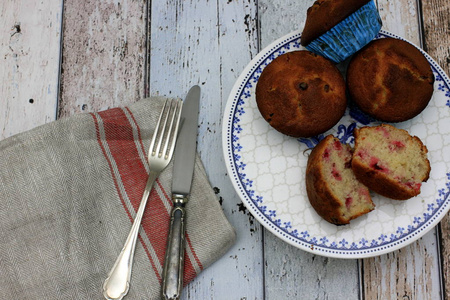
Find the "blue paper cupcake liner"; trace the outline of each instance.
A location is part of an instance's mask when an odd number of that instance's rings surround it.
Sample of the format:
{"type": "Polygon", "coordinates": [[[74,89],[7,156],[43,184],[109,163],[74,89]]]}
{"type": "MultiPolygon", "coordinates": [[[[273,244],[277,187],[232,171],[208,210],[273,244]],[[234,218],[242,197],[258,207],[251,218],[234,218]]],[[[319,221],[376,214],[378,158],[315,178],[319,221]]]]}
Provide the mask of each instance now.
{"type": "Polygon", "coordinates": [[[373,1],[371,1],[366,4],[322,35],[311,42],[305,48],[315,53],[323,56],[337,63],[341,62],[359,50],[371,41],[377,34],[380,31],[382,24],[378,11],[373,1]]]}

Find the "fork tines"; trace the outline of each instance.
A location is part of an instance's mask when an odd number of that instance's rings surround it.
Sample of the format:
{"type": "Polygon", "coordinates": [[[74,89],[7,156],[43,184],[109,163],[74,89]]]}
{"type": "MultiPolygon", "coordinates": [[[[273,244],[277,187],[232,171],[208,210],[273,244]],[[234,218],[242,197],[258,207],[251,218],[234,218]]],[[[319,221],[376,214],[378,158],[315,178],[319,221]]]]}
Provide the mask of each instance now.
{"type": "Polygon", "coordinates": [[[155,129],[155,133],[152,138],[149,151],[149,155],[153,156],[162,157],[170,160],[174,150],[174,144],[176,140],[176,134],[178,131],[180,120],[182,105],[182,101],[174,99],[167,99],[160,114],[158,122],[155,129]]]}

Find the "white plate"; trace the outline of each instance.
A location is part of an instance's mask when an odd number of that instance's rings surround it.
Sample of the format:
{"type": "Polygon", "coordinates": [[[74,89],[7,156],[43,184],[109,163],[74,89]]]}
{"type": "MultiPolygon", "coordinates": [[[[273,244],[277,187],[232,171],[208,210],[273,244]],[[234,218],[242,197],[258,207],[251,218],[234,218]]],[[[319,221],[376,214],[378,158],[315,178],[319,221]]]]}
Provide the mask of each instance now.
{"type": "MultiPolygon", "coordinates": [[[[323,220],[310,205],[307,197],[304,179],[308,153],[307,149],[317,144],[321,137],[331,133],[347,143],[353,143],[353,128],[370,124],[380,124],[367,118],[354,107],[347,108],[345,115],[335,127],[317,138],[305,139],[297,139],[283,135],[269,126],[259,113],[255,99],[255,87],[262,70],[276,57],[286,52],[303,49],[300,44],[300,32],[296,31],[274,42],[258,54],[244,70],[235,84],[228,100],[223,119],[223,144],[225,160],[230,177],[235,189],[247,208],[262,225],[283,240],[301,249],[324,256],[344,258],[359,258],[375,256],[396,250],[418,239],[435,226],[450,209],[450,80],[437,63],[421,50],[428,60],[435,75],[434,94],[427,108],[419,115],[411,120],[394,125],[419,137],[426,145],[429,151],[428,155],[432,168],[429,180],[423,184],[421,195],[406,201],[394,201],[372,193],[375,210],[352,221],[349,225],[335,226],[323,220]]],[[[401,38],[382,30],[376,38],[390,37],[401,38]]]]}

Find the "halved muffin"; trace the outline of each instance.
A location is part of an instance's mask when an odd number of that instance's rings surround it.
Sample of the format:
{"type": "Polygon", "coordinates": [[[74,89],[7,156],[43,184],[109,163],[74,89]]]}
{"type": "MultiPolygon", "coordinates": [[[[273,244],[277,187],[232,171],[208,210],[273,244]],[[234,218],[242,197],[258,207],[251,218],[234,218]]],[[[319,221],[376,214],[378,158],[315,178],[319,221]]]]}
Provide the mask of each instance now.
{"type": "Polygon", "coordinates": [[[327,135],[312,151],[308,160],[306,174],[306,188],[309,200],[312,206],[320,216],[329,222],[338,225],[348,224],[352,220],[373,210],[375,206],[372,200],[368,188],[357,180],[351,168],[352,154],[351,148],[347,145],[341,143],[338,139],[331,135],[327,135]]]}
{"type": "Polygon", "coordinates": [[[396,128],[387,124],[380,124],[382,125],[371,127],[364,127],[354,130],[355,142],[355,148],[351,165],[357,179],[370,189],[379,194],[392,199],[401,200],[406,200],[419,194],[423,182],[427,181],[431,170],[430,163],[427,157],[427,148],[418,137],[412,136],[405,130],[396,128]]]}

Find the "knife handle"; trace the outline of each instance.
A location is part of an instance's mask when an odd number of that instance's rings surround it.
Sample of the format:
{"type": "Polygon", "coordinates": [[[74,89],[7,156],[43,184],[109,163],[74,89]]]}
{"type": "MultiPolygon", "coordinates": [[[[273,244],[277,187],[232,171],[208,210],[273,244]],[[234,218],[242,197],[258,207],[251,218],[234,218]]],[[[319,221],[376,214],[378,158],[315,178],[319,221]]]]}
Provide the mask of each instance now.
{"type": "Polygon", "coordinates": [[[185,238],[185,221],[186,211],[184,205],[185,201],[175,201],[175,203],[171,213],[171,217],[168,240],[166,249],[164,269],[163,273],[162,296],[164,300],[174,300],[180,298],[183,285],[185,238]]]}

